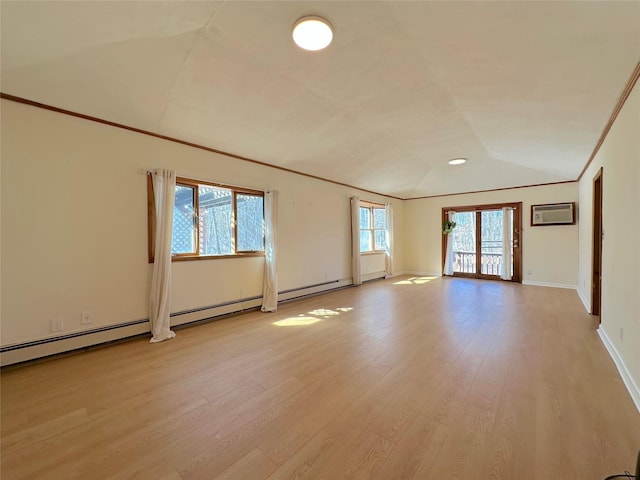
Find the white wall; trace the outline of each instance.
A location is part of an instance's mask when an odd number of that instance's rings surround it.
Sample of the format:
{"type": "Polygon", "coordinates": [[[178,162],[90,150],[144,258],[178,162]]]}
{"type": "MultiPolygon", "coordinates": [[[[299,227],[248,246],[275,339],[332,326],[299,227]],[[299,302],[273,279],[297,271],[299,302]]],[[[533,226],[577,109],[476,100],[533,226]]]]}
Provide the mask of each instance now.
{"type": "MultiPolygon", "coordinates": [[[[65,333],[147,318],[147,293],[150,270],[147,260],[146,178],[139,169],[162,167],[176,169],[178,175],[259,189],[279,190],[279,291],[351,277],[349,199],[351,195],[359,195],[361,199],[382,203],[390,201],[386,197],[375,195],[112,127],[4,100],[2,106],[1,245],[2,323],[1,342],[3,346],[54,336],[50,331],[50,321],[57,317],[64,319],[65,333]],[[82,310],[93,311],[93,325],[79,325],[82,310]]],[[[254,257],[173,263],[172,311],[180,311],[260,295],[262,290],[263,258],[254,257]]],[[[403,224],[403,202],[394,200],[395,238],[400,238],[403,224]]],[[[402,245],[398,241],[394,253],[398,271],[402,269],[402,245]]]]}
{"type": "Polygon", "coordinates": [[[523,202],[523,229],[521,240],[523,251],[523,282],[540,283],[574,288],[577,284],[578,252],[578,229],[576,225],[530,227],[530,208],[532,204],[573,202],[578,200],[577,183],[572,183],[523,188],[413,200],[405,202],[405,226],[403,235],[404,241],[405,269],[412,272],[431,274],[442,274],[442,248],[441,243],[442,207],[518,202],[523,202]]]}
{"type": "Polygon", "coordinates": [[[363,281],[375,278],[380,278],[384,277],[385,269],[385,253],[368,253],[366,254],[361,254],[361,274],[363,281]]]}
{"type": "Polygon", "coordinates": [[[604,233],[602,267],[602,282],[601,327],[615,350],[614,355],[618,355],[635,384],[636,402],[640,409],[640,333],[640,134],[640,85],[636,84],[599,151],[579,183],[579,195],[582,208],[580,212],[579,291],[590,309],[592,234],[592,182],[599,169],[603,167],[603,225],[604,233]]]}

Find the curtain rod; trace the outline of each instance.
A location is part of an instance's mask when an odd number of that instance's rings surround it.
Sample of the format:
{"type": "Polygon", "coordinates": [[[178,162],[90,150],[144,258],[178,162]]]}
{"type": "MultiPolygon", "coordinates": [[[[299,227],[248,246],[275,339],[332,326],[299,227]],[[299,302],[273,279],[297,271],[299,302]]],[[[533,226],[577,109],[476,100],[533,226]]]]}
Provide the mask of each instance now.
{"type": "MultiPolygon", "coordinates": [[[[260,187],[253,187],[237,185],[227,183],[223,183],[209,180],[195,177],[179,175],[176,171],[176,177],[179,178],[179,177],[192,180],[197,182],[198,181],[215,186],[223,188],[233,188],[251,190],[258,191],[266,193],[267,192],[273,191],[273,189],[267,189],[260,187]]],[[[157,169],[151,168],[142,168],[138,170],[139,174],[149,175],[157,169]]]]}

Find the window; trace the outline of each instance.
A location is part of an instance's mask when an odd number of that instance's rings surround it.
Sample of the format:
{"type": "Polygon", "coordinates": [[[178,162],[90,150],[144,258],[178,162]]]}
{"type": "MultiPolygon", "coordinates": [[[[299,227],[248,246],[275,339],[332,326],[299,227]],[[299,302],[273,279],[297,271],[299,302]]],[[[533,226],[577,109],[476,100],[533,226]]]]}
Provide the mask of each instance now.
{"type": "MultiPolygon", "coordinates": [[[[172,247],[171,252],[174,259],[181,260],[241,255],[260,255],[264,253],[264,196],[262,192],[219,185],[182,178],[177,178],[176,182],[173,218],[172,247]]],[[[153,259],[152,250],[153,242],[150,241],[150,259],[153,259]]]]}
{"type": "Polygon", "coordinates": [[[371,205],[360,205],[360,252],[381,252],[385,250],[386,242],[386,209],[382,206],[371,205]]]}

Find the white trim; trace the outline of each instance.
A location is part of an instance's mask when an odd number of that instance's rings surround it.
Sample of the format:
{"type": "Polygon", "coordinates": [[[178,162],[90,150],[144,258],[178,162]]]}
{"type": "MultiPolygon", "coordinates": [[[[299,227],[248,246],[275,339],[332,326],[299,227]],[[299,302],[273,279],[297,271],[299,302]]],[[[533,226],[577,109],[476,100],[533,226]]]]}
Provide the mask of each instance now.
{"type": "Polygon", "coordinates": [[[344,278],[342,279],[333,281],[310,287],[297,288],[294,290],[290,290],[278,294],[278,302],[284,302],[288,300],[292,300],[295,298],[327,292],[339,288],[345,287],[349,285],[354,285],[350,278],[344,278]]]}
{"type": "Polygon", "coordinates": [[[393,278],[409,274],[406,272],[396,272],[391,275],[385,275],[385,278],[393,278]]]}
{"type": "Polygon", "coordinates": [[[378,271],[380,272],[375,272],[364,274],[361,275],[361,279],[363,283],[364,282],[372,280],[381,278],[385,278],[386,272],[384,271],[378,271]]]}
{"type": "Polygon", "coordinates": [[[584,296],[582,292],[579,288],[575,289],[577,290],[578,295],[584,306],[587,312],[587,313],[591,313],[591,307],[590,303],[584,296]]]}
{"type": "Polygon", "coordinates": [[[597,331],[605,347],[613,360],[630,395],[638,411],[640,412],[640,389],[633,379],[622,358],[609,338],[606,332],[601,325],[597,331]]]}
{"type": "Polygon", "coordinates": [[[239,299],[224,305],[217,306],[200,310],[200,309],[187,313],[180,314],[171,318],[171,327],[184,325],[189,323],[231,314],[243,312],[244,310],[253,309],[260,307],[262,303],[262,297],[249,299],[239,299]]]}
{"type": "Polygon", "coordinates": [[[547,282],[527,281],[523,281],[522,284],[525,285],[537,286],[557,288],[570,289],[577,290],[577,285],[573,284],[551,283],[547,282]]]}
{"type": "MultiPolygon", "coordinates": [[[[148,320],[143,323],[105,331],[101,331],[84,335],[26,347],[14,350],[7,351],[0,353],[0,365],[4,366],[48,356],[82,348],[86,348],[103,343],[120,340],[132,336],[148,333],[150,332],[150,326],[148,320]]],[[[64,332],[67,333],[79,333],[77,332],[64,332]]]]}

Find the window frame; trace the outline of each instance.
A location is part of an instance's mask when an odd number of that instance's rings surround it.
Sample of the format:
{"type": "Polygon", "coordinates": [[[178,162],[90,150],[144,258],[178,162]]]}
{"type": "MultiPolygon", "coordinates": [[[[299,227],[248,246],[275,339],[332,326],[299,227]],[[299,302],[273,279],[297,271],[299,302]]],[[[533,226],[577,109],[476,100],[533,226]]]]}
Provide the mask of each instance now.
{"type": "Polygon", "coordinates": [[[373,254],[379,254],[387,252],[385,248],[378,250],[376,249],[375,234],[376,231],[383,231],[386,239],[387,226],[386,209],[385,205],[371,202],[367,202],[361,201],[359,207],[360,209],[364,208],[369,210],[369,228],[359,228],[360,232],[367,229],[370,233],[372,250],[361,251],[362,246],[360,243],[360,255],[373,254]],[[374,226],[374,210],[385,210],[385,228],[381,229],[376,229],[374,226]]]}
{"type": "MultiPolygon", "coordinates": [[[[195,214],[194,218],[195,240],[195,252],[171,253],[171,261],[185,261],[244,257],[254,257],[265,256],[265,250],[238,250],[237,227],[237,195],[244,195],[255,196],[263,199],[263,223],[264,221],[264,195],[263,191],[200,180],[184,177],[176,177],[176,186],[185,186],[193,189],[193,202],[195,214]],[[232,246],[235,253],[219,255],[212,255],[200,254],[201,234],[199,224],[200,210],[198,189],[200,185],[231,190],[231,216],[232,246]]],[[[153,189],[152,177],[149,173],[147,177],[148,209],[148,241],[149,263],[153,263],[155,255],[155,199],[153,189]]]]}

